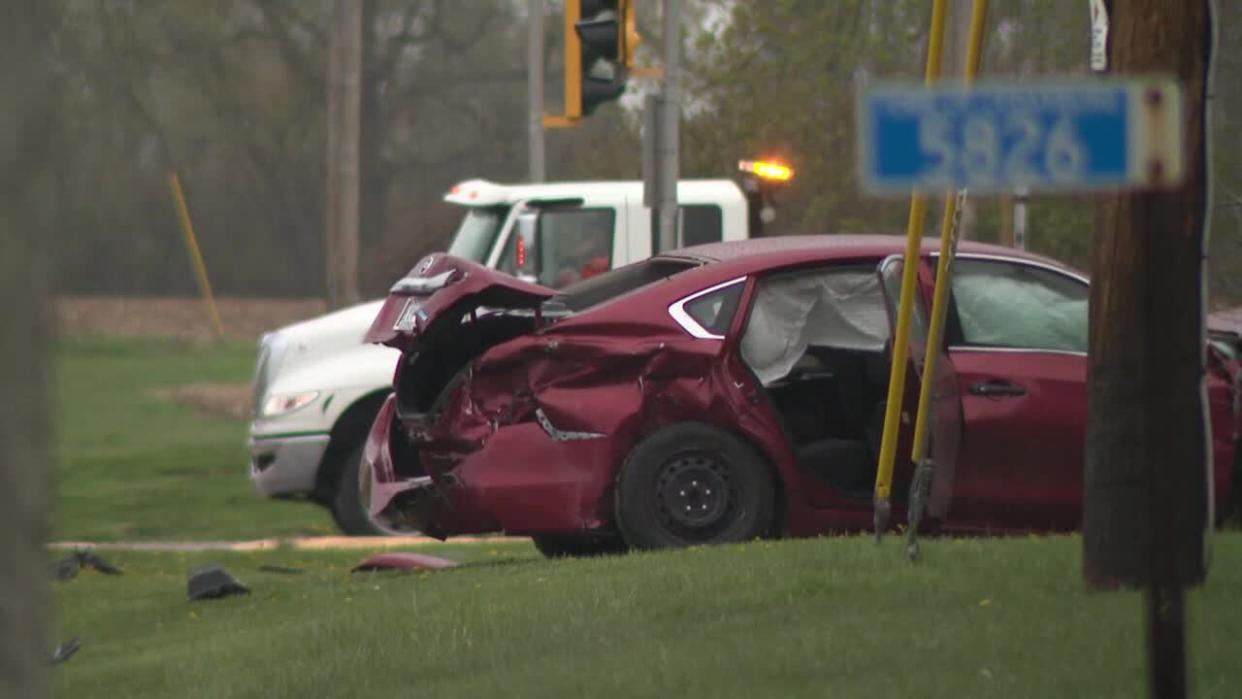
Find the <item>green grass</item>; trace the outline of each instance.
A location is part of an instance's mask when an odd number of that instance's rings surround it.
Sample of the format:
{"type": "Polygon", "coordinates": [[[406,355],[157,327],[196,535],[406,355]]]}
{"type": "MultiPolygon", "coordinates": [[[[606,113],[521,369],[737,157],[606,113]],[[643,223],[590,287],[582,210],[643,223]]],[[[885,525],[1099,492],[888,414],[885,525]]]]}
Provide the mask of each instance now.
{"type": "Polygon", "coordinates": [[[242,421],[207,417],[152,395],[156,389],[196,383],[245,383],[254,371],[255,345],[233,341],[202,343],[164,339],[70,338],[62,340],[57,351],[57,452],[55,538],[62,540],[181,539],[217,539],[336,533],[329,515],[324,509],[304,502],[276,502],[254,495],[247,476],[246,424],[242,421]]]}
{"type": "MultiPolygon", "coordinates": [[[[309,697],[313,696],[542,697],[795,696],[818,697],[1138,697],[1145,692],[1141,599],[1136,593],[1085,594],[1081,586],[1078,538],[930,541],[923,564],[907,565],[895,538],[878,548],[866,537],[761,543],[590,560],[544,561],[526,544],[480,544],[439,550],[477,563],[450,571],[348,575],[346,569],[362,554],[283,551],[253,554],[114,554],[127,573],[115,579],[92,573],[58,585],[61,636],[82,635],[80,654],[55,670],[59,696],[309,697]],[[254,588],[249,597],[192,603],[185,600],[185,570],[208,560],[221,562],[254,588]],[[307,568],[303,575],[276,575],[256,570],[264,562],[307,568]]],[[[1242,617],[1242,534],[1219,535],[1209,583],[1191,594],[1189,638],[1192,691],[1198,697],[1235,697],[1242,675],[1237,659],[1242,617]]]]}

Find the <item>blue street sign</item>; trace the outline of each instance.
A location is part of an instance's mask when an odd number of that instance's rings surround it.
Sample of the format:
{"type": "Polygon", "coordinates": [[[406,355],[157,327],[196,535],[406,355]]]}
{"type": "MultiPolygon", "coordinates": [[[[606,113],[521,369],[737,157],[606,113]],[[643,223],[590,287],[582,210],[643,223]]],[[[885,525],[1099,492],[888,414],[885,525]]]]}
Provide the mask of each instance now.
{"type": "Polygon", "coordinates": [[[1182,177],[1182,140],[1181,93],[1175,81],[1155,78],[995,85],[981,84],[968,88],[960,84],[931,87],[883,84],[867,90],[858,102],[859,170],[865,188],[877,193],[908,193],[912,189],[940,191],[964,188],[981,192],[1000,192],[1022,187],[1032,190],[1080,191],[1129,187],[1165,187],[1177,184],[1182,177]]]}

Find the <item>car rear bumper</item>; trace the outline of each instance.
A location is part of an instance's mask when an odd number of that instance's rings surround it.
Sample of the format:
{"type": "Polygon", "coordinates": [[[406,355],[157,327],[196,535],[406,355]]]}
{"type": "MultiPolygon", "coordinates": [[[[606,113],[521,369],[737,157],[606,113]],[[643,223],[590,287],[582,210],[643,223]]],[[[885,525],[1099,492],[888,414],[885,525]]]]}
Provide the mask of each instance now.
{"type": "Polygon", "coordinates": [[[326,433],[317,434],[267,437],[253,437],[250,441],[250,479],[258,494],[271,497],[309,494],[315,487],[318,470],[331,436],[326,433]]]}

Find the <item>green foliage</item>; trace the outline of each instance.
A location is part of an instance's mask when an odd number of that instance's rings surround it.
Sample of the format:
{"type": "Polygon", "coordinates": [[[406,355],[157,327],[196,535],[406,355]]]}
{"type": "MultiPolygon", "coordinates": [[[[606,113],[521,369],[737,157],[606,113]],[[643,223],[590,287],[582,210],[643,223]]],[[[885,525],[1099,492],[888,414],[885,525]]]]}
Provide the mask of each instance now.
{"type": "MultiPolygon", "coordinates": [[[[323,288],[327,62],[332,6],[327,0],[180,0],[142,5],[101,0],[54,0],[58,18],[55,59],[65,75],[59,136],[65,154],[49,165],[57,172],[69,219],[56,240],[59,291],[82,293],[196,293],[166,181],[169,171],[180,172],[210,274],[221,294],[314,295],[323,288]]],[[[461,212],[440,202],[444,191],[462,179],[524,180],[526,171],[526,28],[517,3],[477,4],[431,0],[366,0],[365,7],[361,164],[361,282],[366,292],[379,293],[426,251],[444,248],[461,212]]],[[[583,127],[550,137],[549,170],[552,177],[638,175],[638,162],[620,156],[638,151],[621,113],[614,107],[602,110],[583,127]]],[[[559,24],[549,17],[549,68],[556,66],[559,24]]]]}
{"type": "MultiPolygon", "coordinates": [[[[144,4],[92,0],[52,0],[58,16],[54,58],[63,73],[58,147],[51,155],[66,219],[55,242],[60,290],[82,292],[195,293],[164,176],[171,168],[181,172],[211,274],[222,294],[316,294],[323,289],[323,211],[327,45],[333,5],[329,0],[177,0],[144,4]]],[[[905,199],[869,197],[856,183],[854,99],[868,79],[921,80],[931,8],[925,0],[695,0],[687,3],[682,174],[693,177],[728,176],[740,158],[770,155],[787,159],[799,172],[781,201],[774,232],[902,232],[908,215],[905,199]]],[[[471,177],[517,182],[526,176],[525,27],[522,2],[465,3],[430,0],[367,0],[363,92],[361,280],[367,292],[378,293],[426,251],[444,248],[460,213],[439,200],[452,183],[471,177]]],[[[1008,81],[1043,75],[1085,75],[1089,41],[1087,4],[1081,0],[1011,0],[991,3],[982,77],[1008,81]]],[[[1216,302],[1242,300],[1242,162],[1235,109],[1242,97],[1242,42],[1234,40],[1241,22],[1222,12],[1213,117],[1216,196],[1209,263],[1216,302]]],[[[550,179],[636,178],[640,175],[638,93],[657,86],[637,79],[621,105],[609,104],[576,128],[547,132],[547,160],[550,179]]],[[[1092,199],[1041,196],[1030,203],[1030,247],[1086,268],[1093,226],[1092,199]]],[[[546,22],[547,112],[557,112],[560,100],[560,4],[550,2],[546,22]]],[[[656,4],[641,3],[642,63],[658,64],[661,42],[656,4]]],[[[996,240],[1000,221],[997,198],[974,198],[974,238],[996,240]]],[[[951,21],[949,67],[961,61],[962,29],[951,21]]],[[[933,205],[929,231],[940,221],[933,205]]]]}
{"type": "MultiPolygon", "coordinates": [[[[363,554],[284,551],[249,554],[108,554],[127,571],[116,579],[85,572],[79,579],[57,585],[61,636],[81,635],[85,643],[75,659],[55,669],[59,696],[163,697],[192,691],[197,696],[671,697],[1132,697],[1144,694],[1143,616],[1138,593],[1086,594],[1081,583],[1078,537],[927,541],[920,565],[906,563],[894,538],[878,548],[867,536],[736,545],[586,560],[544,561],[527,545],[482,544],[443,552],[475,564],[449,571],[350,575],[345,570],[363,554]],[[253,588],[252,595],[204,603],[185,602],[185,572],[210,560],[219,562],[253,588]],[[279,575],[258,571],[264,563],[301,567],[303,574],[279,575]]],[[[1242,581],[1242,536],[1228,533],[1214,540],[1214,568],[1205,586],[1188,594],[1189,685],[1202,696],[1228,696],[1242,680],[1235,647],[1242,616],[1235,594],[1242,581]]]]}
{"type": "MultiPolygon", "coordinates": [[[[904,232],[908,205],[905,199],[880,199],[860,193],[856,182],[854,106],[855,93],[870,79],[922,80],[931,3],[908,0],[767,0],[763,2],[703,2],[717,21],[691,31],[690,108],[683,132],[683,171],[701,177],[727,171],[738,158],[767,152],[789,160],[798,176],[781,204],[774,232],[904,232]]],[[[1089,47],[1089,7],[1080,0],[1016,0],[991,3],[980,79],[1006,81],[1052,75],[1086,76],[1089,47]]],[[[1216,305],[1242,301],[1242,147],[1235,112],[1242,107],[1242,42],[1234,40],[1242,23],[1226,11],[1221,16],[1213,116],[1215,203],[1209,261],[1211,291],[1216,305]]],[[[1094,224],[1094,198],[1080,196],[1033,196],[1028,211],[1028,247],[1086,269],[1094,224]]],[[[973,237],[994,242],[999,237],[999,198],[973,198],[973,237]]],[[[951,20],[945,68],[960,63],[965,31],[953,32],[951,20]]],[[[938,232],[940,216],[933,205],[927,231],[938,232]]],[[[952,4],[955,12],[969,9],[965,1],[952,4]]]]}

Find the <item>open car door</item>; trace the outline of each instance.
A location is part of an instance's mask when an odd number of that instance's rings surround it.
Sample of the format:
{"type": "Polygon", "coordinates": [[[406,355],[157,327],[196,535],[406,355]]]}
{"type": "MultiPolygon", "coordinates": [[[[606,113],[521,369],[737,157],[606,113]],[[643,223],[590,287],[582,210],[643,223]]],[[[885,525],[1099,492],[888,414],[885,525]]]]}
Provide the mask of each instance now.
{"type": "MultiPolygon", "coordinates": [[[[941,521],[947,517],[952,496],[962,421],[956,374],[943,347],[939,351],[931,403],[930,436],[928,453],[933,463],[932,477],[926,511],[930,518],[941,521]]],[[[928,315],[922,290],[932,286],[932,273],[928,265],[921,263],[918,276],[919,292],[915,294],[910,327],[909,363],[900,420],[901,425],[893,482],[894,500],[903,505],[907,504],[914,465],[911,460],[912,441],[928,333],[928,315]]],[[[877,269],[884,295],[890,323],[890,337],[895,336],[898,300],[900,296],[904,261],[902,256],[894,255],[883,260],[877,269]]]]}

